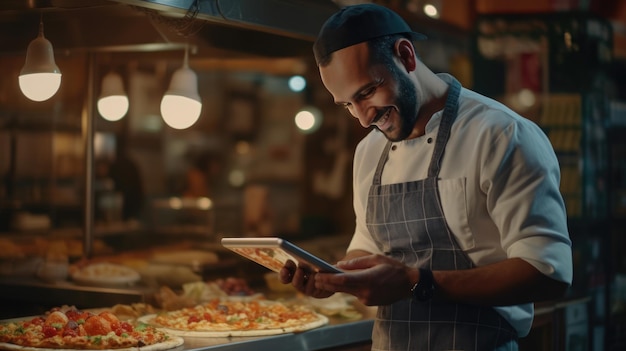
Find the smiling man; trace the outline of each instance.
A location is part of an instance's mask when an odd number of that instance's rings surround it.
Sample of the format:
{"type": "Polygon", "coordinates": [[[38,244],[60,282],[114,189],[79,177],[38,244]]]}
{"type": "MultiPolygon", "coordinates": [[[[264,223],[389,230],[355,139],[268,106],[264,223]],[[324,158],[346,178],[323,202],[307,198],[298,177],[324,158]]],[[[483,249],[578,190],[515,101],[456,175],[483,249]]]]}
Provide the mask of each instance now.
{"type": "Polygon", "coordinates": [[[290,262],[281,271],[282,283],[291,283],[302,293],[323,299],[339,291],[352,294],[365,304],[379,306],[372,336],[372,350],[518,350],[517,339],[529,333],[533,317],[533,302],[561,297],[572,280],[572,258],[564,205],[559,189],[560,174],[558,162],[550,143],[539,127],[498,102],[464,88],[451,75],[434,73],[418,59],[413,41],[426,39],[423,35],[412,31],[403,19],[387,8],[371,4],[344,7],[329,18],[322,28],[313,49],[322,81],[336,104],[343,106],[364,127],[373,129],[359,144],[355,152],[353,169],[355,232],[344,259],[336,264],[344,273],[310,273],[290,262]]]}

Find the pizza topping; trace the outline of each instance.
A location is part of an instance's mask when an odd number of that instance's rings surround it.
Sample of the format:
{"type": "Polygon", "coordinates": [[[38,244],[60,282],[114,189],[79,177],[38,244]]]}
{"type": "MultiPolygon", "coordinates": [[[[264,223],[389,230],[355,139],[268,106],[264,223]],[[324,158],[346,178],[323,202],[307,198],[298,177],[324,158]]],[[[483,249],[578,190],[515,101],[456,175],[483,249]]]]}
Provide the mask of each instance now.
{"type": "Polygon", "coordinates": [[[100,350],[109,349],[123,349],[133,347],[140,347],[162,343],[169,345],[167,349],[182,344],[182,339],[177,338],[170,343],[170,335],[145,324],[141,324],[136,327],[129,323],[120,321],[113,313],[105,311],[98,314],[80,311],[74,308],[52,310],[44,317],[37,317],[30,320],[0,324],[0,343],[35,348],[60,349],[100,350]]]}
{"type": "Polygon", "coordinates": [[[75,321],[70,320],[65,326],[63,329],[62,336],[64,337],[69,336],[73,337],[81,335],[80,334],[81,330],[77,322],[75,321]]]}
{"type": "Polygon", "coordinates": [[[45,324],[48,325],[57,325],[57,327],[62,326],[63,326],[68,322],[69,318],[63,312],[59,311],[53,311],[45,320],[45,324]]]}
{"type": "Polygon", "coordinates": [[[57,335],[58,333],[57,329],[54,327],[46,324],[42,327],[42,331],[44,335],[45,338],[50,338],[57,335]]]}
{"type": "Polygon", "coordinates": [[[108,321],[111,325],[111,326],[115,327],[116,325],[120,323],[120,320],[112,313],[108,311],[104,311],[100,313],[99,312],[98,316],[103,319],[108,321]]]}
{"type": "Polygon", "coordinates": [[[293,328],[305,325],[324,325],[327,319],[317,314],[310,308],[304,305],[289,305],[277,301],[259,300],[244,301],[215,299],[206,303],[174,311],[158,314],[147,320],[154,325],[180,331],[248,331],[293,328]]]}
{"type": "Polygon", "coordinates": [[[110,323],[105,319],[98,316],[90,316],[85,322],[83,326],[88,335],[92,336],[97,335],[105,335],[112,331],[110,323]]]}

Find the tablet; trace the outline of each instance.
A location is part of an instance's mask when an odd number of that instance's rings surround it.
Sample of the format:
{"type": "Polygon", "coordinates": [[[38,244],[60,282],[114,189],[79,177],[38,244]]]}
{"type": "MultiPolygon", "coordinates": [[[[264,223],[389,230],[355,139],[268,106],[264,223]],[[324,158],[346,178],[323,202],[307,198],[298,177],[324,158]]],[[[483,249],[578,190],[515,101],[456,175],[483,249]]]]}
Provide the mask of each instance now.
{"type": "Polygon", "coordinates": [[[260,237],[256,238],[221,238],[222,245],[238,254],[258,263],[275,272],[279,272],[287,260],[291,260],[298,264],[298,266],[312,271],[319,272],[337,273],[342,272],[338,268],[306,251],[290,242],[281,238],[273,237],[260,237]]]}

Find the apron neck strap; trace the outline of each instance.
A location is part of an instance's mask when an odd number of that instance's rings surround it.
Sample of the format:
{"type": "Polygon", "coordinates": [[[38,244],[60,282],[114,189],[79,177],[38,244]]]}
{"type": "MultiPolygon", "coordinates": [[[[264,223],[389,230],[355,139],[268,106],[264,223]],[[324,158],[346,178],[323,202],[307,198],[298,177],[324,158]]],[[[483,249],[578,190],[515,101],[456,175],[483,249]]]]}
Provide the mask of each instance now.
{"type": "Polygon", "coordinates": [[[440,170],[441,160],[442,160],[446,145],[450,135],[451,127],[457,115],[458,109],[458,101],[461,89],[461,84],[455,79],[453,77],[449,84],[448,95],[436,139],[435,146],[428,171],[428,176],[429,178],[438,176],[440,170]]]}
{"type": "Polygon", "coordinates": [[[392,142],[388,140],[381,154],[381,156],[379,159],[375,173],[373,177],[373,182],[372,180],[373,185],[379,185],[381,184],[382,172],[385,164],[388,158],[389,150],[390,150],[392,146],[392,142]]]}
{"type": "MultiPolygon", "coordinates": [[[[439,172],[440,165],[447,141],[448,141],[452,124],[457,115],[458,107],[458,100],[461,89],[461,85],[456,79],[451,77],[449,85],[448,94],[441,122],[439,128],[435,144],[435,149],[429,165],[428,173],[428,177],[437,177],[439,172]]],[[[381,154],[373,179],[373,185],[381,185],[382,172],[392,145],[392,141],[387,141],[384,149],[381,154]]]]}

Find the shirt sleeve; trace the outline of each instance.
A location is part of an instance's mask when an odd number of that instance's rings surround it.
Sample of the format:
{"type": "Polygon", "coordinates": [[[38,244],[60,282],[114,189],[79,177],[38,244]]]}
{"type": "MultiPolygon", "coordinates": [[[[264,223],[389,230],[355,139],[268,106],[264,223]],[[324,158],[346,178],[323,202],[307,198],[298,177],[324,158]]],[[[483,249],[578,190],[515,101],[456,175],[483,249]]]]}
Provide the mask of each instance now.
{"type": "Polygon", "coordinates": [[[565,207],[559,188],[560,172],[558,160],[546,135],[537,125],[528,120],[518,120],[505,128],[500,135],[492,136],[493,143],[484,153],[486,159],[478,163],[484,165],[481,171],[481,188],[487,195],[487,209],[501,234],[501,244],[508,257],[520,257],[548,276],[560,281],[571,283],[573,274],[571,244],[568,232],[565,207]]]}
{"type": "Polygon", "coordinates": [[[355,232],[349,245],[347,249],[347,252],[358,250],[369,252],[373,254],[383,254],[378,247],[377,247],[367,229],[368,228],[360,229],[359,224],[358,218],[355,232]]]}

